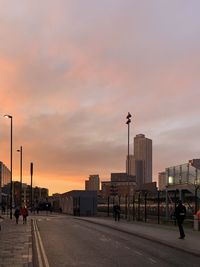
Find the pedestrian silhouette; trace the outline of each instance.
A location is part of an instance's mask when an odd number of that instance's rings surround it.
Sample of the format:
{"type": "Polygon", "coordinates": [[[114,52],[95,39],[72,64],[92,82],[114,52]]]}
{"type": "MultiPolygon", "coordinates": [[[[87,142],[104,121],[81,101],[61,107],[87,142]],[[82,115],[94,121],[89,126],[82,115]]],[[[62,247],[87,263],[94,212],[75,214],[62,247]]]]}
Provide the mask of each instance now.
{"type": "Polygon", "coordinates": [[[117,203],[116,205],[114,205],[113,209],[115,221],[119,221],[120,219],[120,211],[121,213],[120,207],[117,203]]]}
{"type": "Polygon", "coordinates": [[[0,232],[1,230],[1,223],[4,219],[5,218],[0,215],[0,232]]]}
{"type": "Polygon", "coordinates": [[[23,224],[26,224],[27,223],[28,209],[26,207],[22,207],[21,210],[21,214],[23,218],[23,224]]]}
{"type": "Polygon", "coordinates": [[[198,220],[200,223],[200,209],[199,209],[196,214],[198,220]]]}
{"type": "Polygon", "coordinates": [[[185,237],[184,229],[183,228],[183,224],[186,214],[186,207],[183,205],[181,200],[178,201],[178,205],[175,209],[175,216],[178,224],[180,235],[179,239],[184,239],[185,237]]]}
{"type": "Polygon", "coordinates": [[[20,214],[20,210],[17,206],[14,213],[14,215],[16,220],[16,224],[18,224],[18,222],[20,214]]]}
{"type": "Polygon", "coordinates": [[[36,209],[37,213],[38,215],[39,213],[39,207],[38,205],[36,209]]]}
{"type": "Polygon", "coordinates": [[[6,206],[2,205],[2,214],[5,214],[5,207],[6,206]]]}

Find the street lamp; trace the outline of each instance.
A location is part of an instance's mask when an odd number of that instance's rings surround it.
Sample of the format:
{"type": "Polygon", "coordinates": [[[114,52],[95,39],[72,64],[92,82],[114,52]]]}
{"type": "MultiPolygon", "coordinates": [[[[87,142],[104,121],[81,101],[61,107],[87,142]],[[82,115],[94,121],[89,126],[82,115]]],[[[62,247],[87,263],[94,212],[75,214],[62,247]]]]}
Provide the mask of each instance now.
{"type": "Polygon", "coordinates": [[[128,114],[126,118],[127,119],[126,123],[128,126],[128,164],[127,169],[128,169],[127,171],[128,177],[130,173],[129,168],[129,163],[130,165],[129,160],[129,142],[130,128],[131,119],[130,118],[132,117],[130,113],[128,111],[128,114]]]}
{"type": "Polygon", "coordinates": [[[129,216],[130,218],[129,214],[130,204],[130,195],[129,197],[130,192],[129,185],[130,187],[129,182],[130,170],[130,166],[129,151],[129,141],[130,131],[130,127],[131,119],[132,115],[128,112],[127,116],[126,117],[127,120],[126,123],[128,126],[128,157],[127,161],[128,159],[127,166],[128,182],[128,219],[130,219],[129,216]]]}
{"type": "Polygon", "coordinates": [[[3,116],[6,118],[7,118],[11,120],[11,126],[10,141],[10,219],[12,219],[12,138],[13,140],[12,135],[12,119],[13,119],[11,115],[6,114],[6,115],[3,116]]]}
{"type": "Polygon", "coordinates": [[[30,165],[30,169],[31,181],[31,185],[30,198],[31,212],[32,214],[33,204],[33,194],[32,190],[33,176],[33,162],[31,162],[30,165]]]}
{"type": "Polygon", "coordinates": [[[19,152],[20,152],[20,208],[22,205],[22,155],[23,149],[22,151],[22,146],[19,147],[21,148],[16,151],[19,152]]]}

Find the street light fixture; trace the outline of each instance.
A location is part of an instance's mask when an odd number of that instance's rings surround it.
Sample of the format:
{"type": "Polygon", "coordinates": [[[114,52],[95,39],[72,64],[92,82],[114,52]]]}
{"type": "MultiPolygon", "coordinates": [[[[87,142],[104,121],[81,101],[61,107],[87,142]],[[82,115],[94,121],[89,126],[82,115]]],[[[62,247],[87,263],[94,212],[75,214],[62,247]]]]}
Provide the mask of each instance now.
{"type": "Polygon", "coordinates": [[[129,184],[130,168],[130,161],[129,157],[130,159],[129,152],[129,141],[130,131],[130,127],[131,119],[132,115],[128,112],[127,116],[126,117],[127,120],[126,123],[128,126],[128,159],[127,166],[128,182],[128,219],[130,219],[129,212],[130,214],[130,195],[129,197],[130,193],[129,184]]]}
{"type": "Polygon", "coordinates": [[[21,148],[16,151],[19,152],[20,152],[20,201],[19,204],[20,202],[20,207],[22,207],[22,155],[23,149],[22,151],[22,146],[19,147],[21,148]]]}
{"type": "Polygon", "coordinates": [[[13,117],[10,115],[6,114],[5,116],[4,114],[4,117],[10,119],[11,121],[11,126],[10,141],[10,219],[12,219],[12,138],[13,140],[12,134],[13,136],[12,129],[12,121],[13,117]]]}
{"type": "Polygon", "coordinates": [[[129,142],[130,128],[131,119],[129,119],[133,116],[128,112],[128,114],[126,118],[127,119],[126,123],[128,126],[128,163],[127,170],[128,168],[127,173],[129,177],[130,172],[129,167],[129,142]]]}

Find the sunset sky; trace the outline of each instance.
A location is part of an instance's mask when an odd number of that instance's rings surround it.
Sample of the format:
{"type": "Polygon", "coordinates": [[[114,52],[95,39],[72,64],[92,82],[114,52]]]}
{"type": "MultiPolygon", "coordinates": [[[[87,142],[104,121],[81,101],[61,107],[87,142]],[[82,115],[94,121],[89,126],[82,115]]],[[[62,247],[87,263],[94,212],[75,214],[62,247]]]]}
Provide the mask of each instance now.
{"type": "Polygon", "coordinates": [[[19,180],[19,154],[15,151],[23,145],[23,178],[25,183],[30,183],[29,167],[31,160],[34,164],[34,185],[47,187],[52,193],[84,188],[84,181],[91,174],[99,174],[101,180],[110,180],[110,172],[124,172],[127,149],[127,133],[126,116],[129,111],[133,116],[131,126],[131,154],[134,135],[141,133],[153,140],[153,176],[156,181],[159,172],[169,166],[184,163],[191,159],[200,157],[200,59],[200,1],[195,0],[55,0],[0,0],[0,160],[10,167],[10,121],[2,117],[5,113],[13,116],[13,180],[19,180]]]}

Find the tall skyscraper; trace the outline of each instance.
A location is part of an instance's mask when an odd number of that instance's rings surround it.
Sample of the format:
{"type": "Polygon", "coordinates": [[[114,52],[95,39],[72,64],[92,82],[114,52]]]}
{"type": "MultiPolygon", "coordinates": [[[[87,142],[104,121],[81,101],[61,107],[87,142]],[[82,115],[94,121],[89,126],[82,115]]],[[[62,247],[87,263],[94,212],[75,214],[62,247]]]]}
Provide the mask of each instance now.
{"type": "Polygon", "coordinates": [[[138,134],[134,139],[134,156],[135,160],[139,165],[141,169],[142,167],[142,173],[141,177],[142,181],[138,181],[139,184],[149,183],[152,182],[152,140],[147,138],[146,138],[144,134],[138,134]]]}
{"type": "Polygon", "coordinates": [[[127,154],[126,163],[126,172],[127,174],[135,176],[135,159],[134,155],[130,154],[132,155],[129,155],[129,165],[128,162],[128,156],[127,154]],[[128,171],[128,165],[129,167],[129,172],[128,171]]]}

